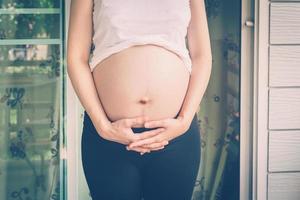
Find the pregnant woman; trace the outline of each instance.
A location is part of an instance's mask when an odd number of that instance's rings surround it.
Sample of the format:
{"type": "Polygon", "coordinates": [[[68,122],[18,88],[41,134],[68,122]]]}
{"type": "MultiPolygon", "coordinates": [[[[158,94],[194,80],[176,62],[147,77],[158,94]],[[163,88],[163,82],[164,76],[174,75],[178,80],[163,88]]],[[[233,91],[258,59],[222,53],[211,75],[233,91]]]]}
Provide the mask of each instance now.
{"type": "Polygon", "coordinates": [[[70,80],[79,99],[85,110],[81,143],[82,147],[82,162],[91,197],[96,200],[187,200],[191,198],[200,163],[200,133],[198,125],[197,110],[208,84],[211,71],[211,49],[204,0],[71,0],[67,53],[67,69],[70,80]]]}

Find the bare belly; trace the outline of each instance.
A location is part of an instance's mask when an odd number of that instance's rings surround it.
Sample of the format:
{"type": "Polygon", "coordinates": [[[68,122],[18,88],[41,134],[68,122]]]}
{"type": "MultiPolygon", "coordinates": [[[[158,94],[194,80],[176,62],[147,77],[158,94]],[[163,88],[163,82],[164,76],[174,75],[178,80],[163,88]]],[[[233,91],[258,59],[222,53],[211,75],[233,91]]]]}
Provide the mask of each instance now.
{"type": "Polygon", "coordinates": [[[114,121],[124,118],[129,118],[139,116],[146,115],[152,120],[175,117],[180,110],[187,91],[190,75],[182,60],[174,53],[161,47],[149,44],[151,45],[139,45],[128,48],[105,59],[97,65],[93,72],[93,77],[102,106],[109,120],[114,121]]]}

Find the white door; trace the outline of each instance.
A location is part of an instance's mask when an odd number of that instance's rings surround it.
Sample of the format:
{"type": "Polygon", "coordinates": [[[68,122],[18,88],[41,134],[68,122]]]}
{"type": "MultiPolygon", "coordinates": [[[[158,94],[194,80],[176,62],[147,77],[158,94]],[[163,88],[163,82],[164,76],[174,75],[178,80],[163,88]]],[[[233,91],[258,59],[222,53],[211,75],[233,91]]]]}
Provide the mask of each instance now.
{"type": "Polygon", "coordinates": [[[253,198],[260,200],[273,200],[282,199],[293,200],[300,199],[300,102],[300,23],[300,3],[298,0],[292,1],[272,1],[256,1],[256,17],[255,68],[255,82],[254,98],[255,102],[254,111],[254,163],[253,184],[254,194],[253,198]]]}

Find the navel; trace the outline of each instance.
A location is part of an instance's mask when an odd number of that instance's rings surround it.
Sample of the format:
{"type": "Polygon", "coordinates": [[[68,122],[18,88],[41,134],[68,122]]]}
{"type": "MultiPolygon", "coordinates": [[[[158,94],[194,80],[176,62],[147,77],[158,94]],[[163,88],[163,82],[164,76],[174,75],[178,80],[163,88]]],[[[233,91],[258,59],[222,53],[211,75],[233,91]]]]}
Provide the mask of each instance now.
{"type": "Polygon", "coordinates": [[[150,98],[146,96],[142,97],[141,100],[140,98],[138,102],[141,104],[148,104],[150,102],[150,98]]]}

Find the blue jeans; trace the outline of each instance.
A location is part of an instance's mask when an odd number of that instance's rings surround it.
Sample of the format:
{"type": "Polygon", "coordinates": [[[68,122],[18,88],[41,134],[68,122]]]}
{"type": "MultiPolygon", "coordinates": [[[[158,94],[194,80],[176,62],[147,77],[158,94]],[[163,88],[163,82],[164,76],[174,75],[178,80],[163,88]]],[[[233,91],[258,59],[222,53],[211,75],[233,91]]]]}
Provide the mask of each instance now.
{"type": "MultiPolygon", "coordinates": [[[[200,132],[196,113],[188,130],[183,134],[169,141],[169,144],[162,149],[140,155],[139,152],[126,150],[126,145],[102,138],[97,132],[89,116],[85,110],[81,144],[82,146],[82,161],[84,172],[90,192],[91,196],[93,200],[191,200],[195,182],[199,169],[201,152],[200,139],[200,132]]],[[[141,127],[139,128],[132,128],[133,132],[137,134],[142,131],[154,129],[141,127]]]]}

